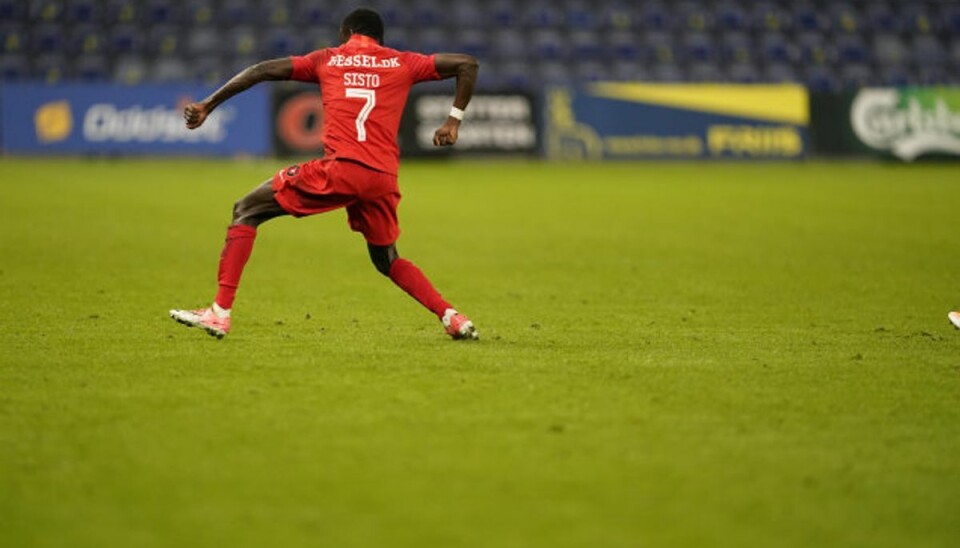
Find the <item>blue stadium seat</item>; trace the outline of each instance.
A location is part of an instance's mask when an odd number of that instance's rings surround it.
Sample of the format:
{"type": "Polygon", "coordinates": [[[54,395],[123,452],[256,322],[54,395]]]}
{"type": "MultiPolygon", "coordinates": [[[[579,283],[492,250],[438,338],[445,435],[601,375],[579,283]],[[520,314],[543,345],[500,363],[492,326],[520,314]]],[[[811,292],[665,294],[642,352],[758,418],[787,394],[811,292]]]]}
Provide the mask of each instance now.
{"type": "Polygon", "coordinates": [[[40,24],[32,28],[31,37],[31,51],[36,54],[58,54],[63,52],[66,44],[64,28],[58,24],[54,23],[50,24],[40,24]]]}
{"type": "Polygon", "coordinates": [[[217,6],[213,0],[193,0],[185,5],[185,12],[183,16],[185,28],[191,28],[214,25],[220,23],[220,13],[217,6]]]}
{"type": "Polygon", "coordinates": [[[713,18],[718,29],[722,31],[742,31],[750,28],[750,21],[747,12],[739,2],[726,1],[719,4],[714,10],[713,18]]]}
{"type": "Polygon", "coordinates": [[[536,75],[529,64],[522,62],[511,62],[501,66],[499,70],[499,76],[496,84],[507,89],[517,88],[522,89],[532,89],[540,83],[536,81],[536,75]]]}
{"type": "Polygon", "coordinates": [[[815,5],[808,3],[801,3],[793,6],[793,23],[798,31],[815,31],[822,32],[830,30],[830,21],[826,14],[815,5]]]}
{"type": "Polygon", "coordinates": [[[226,67],[224,60],[220,55],[205,55],[193,58],[188,68],[190,72],[189,77],[194,82],[210,86],[217,86],[222,84],[225,80],[233,75],[232,67],[226,67]]]}
{"type": "Polygon", "coordinates": [[[620,30],[618,31],[612,31],[606,34],[606,49],[611,57],[616,61],[624,61],[635,62],[641,59],[643,51],[650,51],[642,47],[639,43],[639,35],[633,32],[620,30]]]}
{"type": "MultiPolygon", "coordinates": [[[[682,50],[675,48],[675,41],[672,33],[662,32],[650,32],[645,35],[642,42],[642,46],[647,50],[642,54],[643,58],[648,59],[652,62],[660,64],[674,65],[678,60],[678,53],[683,53],[682,50]]],[[[679,74],[679,68],[676,73],[679,74]]]]}
{"type": "Polygon", "coordinates": [[[941,15],[941,19],[943,23],[943,28],[950,34],[955,37],[960,36],[960,3],[952,3],[943,6],[941,15]]]}
{"type": "Polygon", "coordinates": [[[947,50],[938,37],[925,34],[916,36],[913,41],[911,46],[913,63],[919,66],[930,66],[939,67],[944,65],[948,60],[947,50]]]}
{"type": "Polygon", "coordinates": [[[143,51],[145,39],[143,31],[139,27],[129,24],[120,24],[112,27],[109,31],[107,39],[108,48],[111,53],[117,55],[127,55],[138,54],[143,51]]]}
{"type": "Polygon", "coordinates": [[[703,32],[707,32],[713,30],[714,26],[713,14],[701,3],[693,0],[684,0],[672,5],[679,27],[690,31],[703,32]]]}
{"type": "Polygon", "coordinates": [[[527,42],[527,32],[514,28],[503,28],[493,32],[491,36],[491,53],[494,57],[505,60],[525,60],[530,54],[530,47],[527,42]]]}
{"type": "Polygon", "coordinates": [[[785,63],[792,62],[796,55],[790,42],[785,35],[779,32],[768,32],[760,36],[759,48],[762,58],[769,63],[785,63]]]}
{"type": "Polygon", "coordinates": [[[186,42],[185,53],[192,57],[207,57],[221,52],[224,48],[224,44],[223,37],[219,29],[211,26],[205,27],[195,27],[188,30],[185,39],[186,42]]]}
{"type": "Polygon", "coordinates": [[[594,30],[598,28],[603,21],[600,11],[591,3],[580,0],[569,0],[566,5],[566,10],[565,19],[568,28],[582,30],[594,30]]]}
{"type": "Polygon", "coordinates": [[[625,0],[610,0],[601,17],[601,23],[602,27],[615,31],[626,31],[634,27],[638,19],[635,14],[630,3],[625,0]]]}
{"type": "Polygon", "coordinates": [[[611,78],[620,81],[642,81],[649,80],[649,74],[641,64],[633,61],[616,61],[612,64],[611,71],[611,78]]]}
{"type": "Polygon", "coordinates": [[[826,35],[816,31],[799,33],[794,40],[798,50],[798,60],[805,65],[823,65],[835,62],[837,57],[837,48],[826,35]]]}
{"type": "Polygon", "coordinates": [[[478,29],[465,29],[455,34],[455,39],[452,45],[447,47],[460,52],[472,55],[482,60],[488,57],[491,51],[489,33],[478,29]]]}
{"type": "Polygon", "coordinates": [[[145,7],[142,14],[144,22],[148,25],[169,25],[181,23],[181,15],[180,5],[172,0],[150,0],[145,7]]]}
{"type": "Polygon", "coordinates": [[[113,25],[130,25],[140,21],[140,17],[141,5],[135,0],[107,0],[104,6],[104,17],[106,21],[113,25]]]}
{"type": "MultiPolygon", "coordinates": [[[[307,30],[303,36],[302,46],[305,52],[307,52],[340,45],[339,34],[335,28],[312,28],[307,30]]],[[[390,32],[388,29],[386,32],[390,32]]]]}
{"type": "Polygon", "coordinates": [[[259,52],[259,36],[256,30],[252,26],[235,27],[226,33],[226,41],[228,45],[227,53],[235,57],[243,57],[258,56],[259,52]]]}
{"type": "Polygon", "coordinates": [[[719,51],[722,58],[729,63],[747,63],[754,59],[755,55],[755,46],[751,37],[745,32],[734,31],[721,34],[719,41],[719,51]]]}
{"type": "Polygon", "coordinates": [[[190,78],[190,73],[187,65],[185,61],[178,57],[162,57],[155,60],[149,71],[150,81],[157,83],[174,83],[186,81],[190,78]]]}
{"type": "Polygon", "coordinates": [[[81,25],[73,28],[68,34],[68,50],[75,53],[79,53],[83,55],[97,55],[105,53],[108,49],[108,45],[105,40],[105,34],[101,27],[94,25],[81,25]]]}
{"type": "Polygon", "coordinates": [[[0,23],[14,23],[23,22],[27,17],[28,13],[27,4],[21,0],[0,0],[0,23]]]}
{"type": "Polygon", "coordinates": [[[564,57],[566,53],[566,46],[565,41],[562,36],[557,30],[551,29],[541,29],[533,32],[531,39],[532,50],[535,56],[543,60],[555,60],[564,57]]]}
{"type": "Polygon", "coordinates": [[[912,76],[905,66],[901,64],[895,64],[880,68],[879,83],[884,86],[902,87],[910,84],[912,80],[912,76]]]}
{"type": "Polygon", "coordinates": [[[951,82],[951,75],[941,66],[921,66],[916,68],[915,72],[912,78],[914,85],[943,85],[951,82]]]}
{"type": "Polygon", "coordinates": [[[523,18],[524,23],[529,27],[533,29],[547,29],[560,27],[564,25],[565,21],[564,13],[553,3],[545,0],[541,0],[530,3],[524,11],[523,18]]]}
{"type": "Polygon", "coordinates": [[[390,47],[402,51],[408,51],[414,48],[414,41],[410,32],[405,28],[401,27],[391,28],[385,29],[385,44],[390,47]]]}
{"type": "Polygon", "coordinates": [[[486,11],[476,2],[455,2],[451,7],[451,13],[450,17],[453,24],[462,29],[472,29],[474,30],[485,29],[489,21],[486,11]]]}
{"type": "Polygon", "coordinates": [[[446,24],[447,20],[448,5],[440,0],[413,0],[412,10],[413,18],[413,24],[420,28],[427,29],[442,27],[446,24]]]}
{"type": "Polygon", "coordinates": [[[26,56],[21,54],[5,54],[0,57],[0,81],[5,82],[17,82],[29,80],[31,76],[31,70],[30,63],[26,56]]]}
{"type": "Polygon", "coordinates": [[[835,46],[838,60],[842,63],[849,64],[864,64],[872,61],[869,49],[861,36],[857,34],[846,34],[836,37],[834,46],[835,46]]]}
{"type": "Polygon", "coordinates": [[[63,0],[29,0],[29,17],[32,22],[41,24],[48,23],[55,23],[60,21],[65,10],[65,6],[63,0]]]}
{"type": "Polygon", "coordinates": [[[546,61],[537,65],[538,83],[546,85],[568,85],[573,84],[576,80],[575,76],[570,68],[569,64],[558,61],[546,61]]]}
{"type": "Polygon", "coordinates": [[[676,19],[670,10],[661,1],[657,0],[658,1],[644,2],[640,4],[637,20],[637,26],[641,29],[655,31],[665,31],[672,30],[677,24],[676,19]]]}
{"type": "Polygon", "coordinates": [[[609,70],[605,64],[595,61],[584,61],[575,64],[573,77],[577,83],[585,83],[610,80],[611,74],[609,70]]]}
{"type": "Polygon", "coordinates": [[[900,65],[906,62],[909,58],[910,53],[906,45],[898,34],[888,33],[876,33],[873,39],[873,56],[881,66],[891,66],[900,65]]]}
{"type": "Polygon", "coordinates": [[[686,80],[691,82],[702,83],[717,83],[726,81],[726,76],[716,63],[704,62],[697,62],[688,66],[686,70],[686,80]]]}
{"type": "Polygon", "coordinates": [[[829,67],[819,66],[807,68],[803,81],[812,92],[835,92],[841,90],[841,84],[839,79],[829,67]]]}
{"type": "Polygon", "coordinates": [[[783,32],[790,31],[793,26],[793,21],[792,14],[784,9],[777,3],[770,1],[761,1],[752,6],[749,19],[751,29],[757,32],[783,32]]]}
{"type": "Polygon", "coordinates": [[[880,82],[875,78],[873,70],[868,65],[860,63],[842,64],[840,70],[840,75],[841,85],[848,90],[856,90],[860,88],[878,84],[880,82]]]}
{"type": "Polygon", "coordinates": [[[580,30],[570,33],[568,40],[570,50],[569,54],[574,56],[576,59],[589,61],[602,59],[607,57],[604,45],[601,41],[600,37],[597,33],[586,30],[580,30]]]}
{"type": "Polygon", "coordinates": [[[829,5],[829,15],[831,22],[831,26],[837,33],[854,34],[862,31],[864,18],[856,6],[848,2],[837,2],[829,5]]]}
{"type": "Polygon", "coordinates": [[[865,16],[864,23],[872,32],[897,33],[903,29],[903,25],[897,14],[884,2],[870,2],[865,5],[865,16]]]}
{"type": "Polygon", "coordinates": [[[103,4],[95,0],[70,0],[67,5],[66,12],[66,20],[71,23],[76,24],[97,24],[101,22],[103,18],[103,4]]]}
{"type": "Polygon", "coordinates": [[[681,48],[683,52],[682,58],[688,62],[697,63],[704,63],[713,62],[719,59],[719,51],[712,37],[704,32],[695,31],[686,33],[681,37],[681,48]]]}
{"type": "Polygon", "coordinates": [[[264,59],[270,59],[290,56],[291,55],[303,53],[305,49],[299,36],[296,29],[291,26],[275,26],[264,33],[260,43],[260,57],[264,59]]]}
{"type": "Polygon", "coordinates": [[[39,56],[34,61],[34,78],[46,84],[57,84],[70,79],[72,76],[72,70],[73,64],[63,55],[58,53],[39,56]]]}
{"type": "Polygon", "coordinates": [[[939,17],[922,2],[909,2],[900,7],[900,18],[906,31],[913,34],[931,34],[938,33],[942,27],[942,22],[939,17]]]}
{"type": "Polygon", "coordinates": [[[151,27],[147,32],[147,43],[143,49],[151,55],[165,57],[183,55],[185,52],[184,41],[184,37],[181,26],[167,25],[151,27]]]}
{"type": "Polygon", "coordinates": [[[449,50],[450,36],[446,31],[441,28],[431,28],[422,31],[417,35],[416,49],[421,52],[426,53],[434,53],[449,50]]]}
{"type": "MultiPolygon", "coordinates": [[[[339,24],[338,16],[340,14],[328,6],[318,2],[302,2],[296,10],[293,24],[309,28],[336,28],[339,24]]],[[[380,8],[380,12],[388,29],[393,26],[400,24],[405,24],[405,21],[400,21],[395,19],[396,15],[402,12],[393,4],[386,4],[380,8]]],[[[404,9],[402,13],[407,12],[404,9]]]]}
{"type": "Polygon", "coordinates": [[[280,27],[289,25],[293,22],[294,12],[293,6],[289,3],[284,1],[276,1],[260,7],[259,11],[258,20],[272,27],[280,27]]]}
{"type": "Polygon", "coordinates": [[[727,79],[732,82],[745,84],[750,83],[756,83],[762,80],[760,71],[753,63],[747,62],[737,62],[728,66],[727,71],[727,79]]]}
{"type": "Polygon", "coordinates": [[[124,55],[116,60],[113,67],[112,80],[117,83],[125,85],[137,85],[144,82],[149,74],[148,69],[148,64],[143,57],[134,55],[124,55]]]}
{"type": "Polygon", "coordinates": [[[793,64],[784,62],[782,63],[773,63],[769,64],[764,68],[763,75],[763,81],[773,83],[791,83],[801,81],[793,64]]]}
{"type": "Polygon", "coordinates": [[[102,82],[109,80],[110,76],[110,64],[106,56],[100,55],[84,55],[76,59],[73,78],[80,81],[89,83],[102,82]]]}
{"type": "Polygon", "coordinates": [[[488,18],[491,25],[497,28],[515,27],[520,25],[522,18],[518,13],[517,8],[512,0],[497,0],[484,5],[484,9],[488,14],[488,18]]]}
{"type": "Polygon", "coordinates": [[[682,82],[684,79],[684,74],[679,66],[672,62],[667,62],[654,65],[649,74],[650,81],[665,83],[671,83],[682,82]]]}

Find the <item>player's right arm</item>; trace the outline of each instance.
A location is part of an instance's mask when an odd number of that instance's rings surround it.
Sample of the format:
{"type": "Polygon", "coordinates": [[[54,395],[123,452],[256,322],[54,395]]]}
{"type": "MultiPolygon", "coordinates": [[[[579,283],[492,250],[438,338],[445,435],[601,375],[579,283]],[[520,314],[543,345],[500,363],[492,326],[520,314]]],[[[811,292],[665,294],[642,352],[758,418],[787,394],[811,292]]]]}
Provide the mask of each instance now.
{"type": "Polygon", "coordinates": [[[221,87],[202,101],[189,104],[184,108],[184,116],[187,128],[195,129],[201,126],[209,114],[220,104],[237,94],[263,81],[289,80],[293,73],[293,65],[291,59],[287,57],[259,62],[246,68],[237,74],[221,87]]]}

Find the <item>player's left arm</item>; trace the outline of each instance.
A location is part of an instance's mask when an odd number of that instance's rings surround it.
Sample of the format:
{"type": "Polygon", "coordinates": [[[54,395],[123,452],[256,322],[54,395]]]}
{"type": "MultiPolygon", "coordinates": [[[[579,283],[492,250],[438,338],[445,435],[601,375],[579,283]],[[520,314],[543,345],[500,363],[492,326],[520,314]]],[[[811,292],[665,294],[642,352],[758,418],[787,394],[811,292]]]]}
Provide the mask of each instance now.
{"type": "Polygon", "coordinates": [[[195,129],[201,126],[207,117],[219,104],[261,82],[273,80],[289,80],[293,73],[293,66],[291,58],[282,58],[262,61],[246,68],[237,74],[216,91],[202,101],[189,104],[184,108],[184,116],[187,128],[195,129]]]}
{"type": "Polygon", "coordinates": [[[435,55],[435,68],[442,79],[456,77],[456,88],[453,106],[455,109],[441,127],[435,132],[434,141],[435,146],[447,146],[455,144],[458,138],[458,131],[461,121],[462,113],[466,108],[472,97],[476,83],[479,69],[479,64],[476,58],[467,54],[441,53],[435,55]],[[454,113],[459,111],[460,117],[454,116],[454,113]]]}

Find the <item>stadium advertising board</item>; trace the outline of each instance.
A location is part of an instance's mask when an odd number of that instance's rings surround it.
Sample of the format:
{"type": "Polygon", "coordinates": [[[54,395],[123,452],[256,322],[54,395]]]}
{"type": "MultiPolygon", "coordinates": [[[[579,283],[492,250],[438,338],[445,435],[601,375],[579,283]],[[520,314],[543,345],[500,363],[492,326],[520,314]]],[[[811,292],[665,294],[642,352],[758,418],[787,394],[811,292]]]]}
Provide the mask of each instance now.
{"type": "Polygon", "coordinates": [[[960,88],[940,87],[907,87],[903,88],[866,88],[856,92],[838,95],[820,94],[812,96],[813,124],[811,133],[813,145],[818,153],[836,155],[869,154],[895,158],[905,161],[912,161],[923,158],[960,158],[960,88]]]}
{"type": "Polygon", "coordinates": [[[434,133],[448,117],[454,98],[448,93],[420,92],[411,92],[401,126],[400,144],[403,155],[439,155],[455,153],[478,154],[536,154],[539,150],[537,111],[533,95],[523,92],[475,93],[466,111],[464,122],[460,129],[457,144],[453,147],[434,147],[433,142],[434,133]]]}
{"type": "Polygon", "coordinates": [[[809,99],[805,88],[795,85],[744,85],[597,83],[581,88],[557,87],[547,89],[544,104],[544,150],[547,157],[553,159],[695,159],[718,158],[756,159],[796,159],[805,155],[807,148],[807,129],[809,121],[809,99]]]}
{"type": "Polygon", "coordinates": [[[321,139],[323,116],[323,106],[316,85],[289,84],[275,86],[273,96],[273,147],[276,155],[285,157],[294,156],[320,156],[323,150],[321,139]]]}
{"type": "Polygon", "coordinates": [[[2,148],[7,153],[45,154],[186,154],[221,155],[244,154],[263,155],[269,152],[268,116],[269,110],[267,90],[255,88],[233,98],[214,112],[201,128],[192,131],[184,128],[183,105],[209,95],[212,89],[195,86],[126,86],[83,84],[52,86],[33,84],[4,85],[0,93],[0,112],[2,116],[2,148]]]}

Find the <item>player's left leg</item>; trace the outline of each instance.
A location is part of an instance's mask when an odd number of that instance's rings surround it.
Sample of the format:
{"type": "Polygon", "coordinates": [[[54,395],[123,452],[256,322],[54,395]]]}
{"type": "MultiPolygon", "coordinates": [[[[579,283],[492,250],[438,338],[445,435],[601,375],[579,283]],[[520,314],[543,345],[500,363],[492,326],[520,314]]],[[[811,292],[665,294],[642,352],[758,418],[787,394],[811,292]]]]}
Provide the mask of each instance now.
{"type": "Polygon", "coordinates": [[[455,339],[478,339],[479,335],[473,323],[465,316],[457,312],[439,293],[419,268],[410,261],[399,257],[395,244],[383,246],[367,243],[371,260],[378,271],[389,278],[399,287],[437,316],[441,321],[447,333],[455,339]]]}

